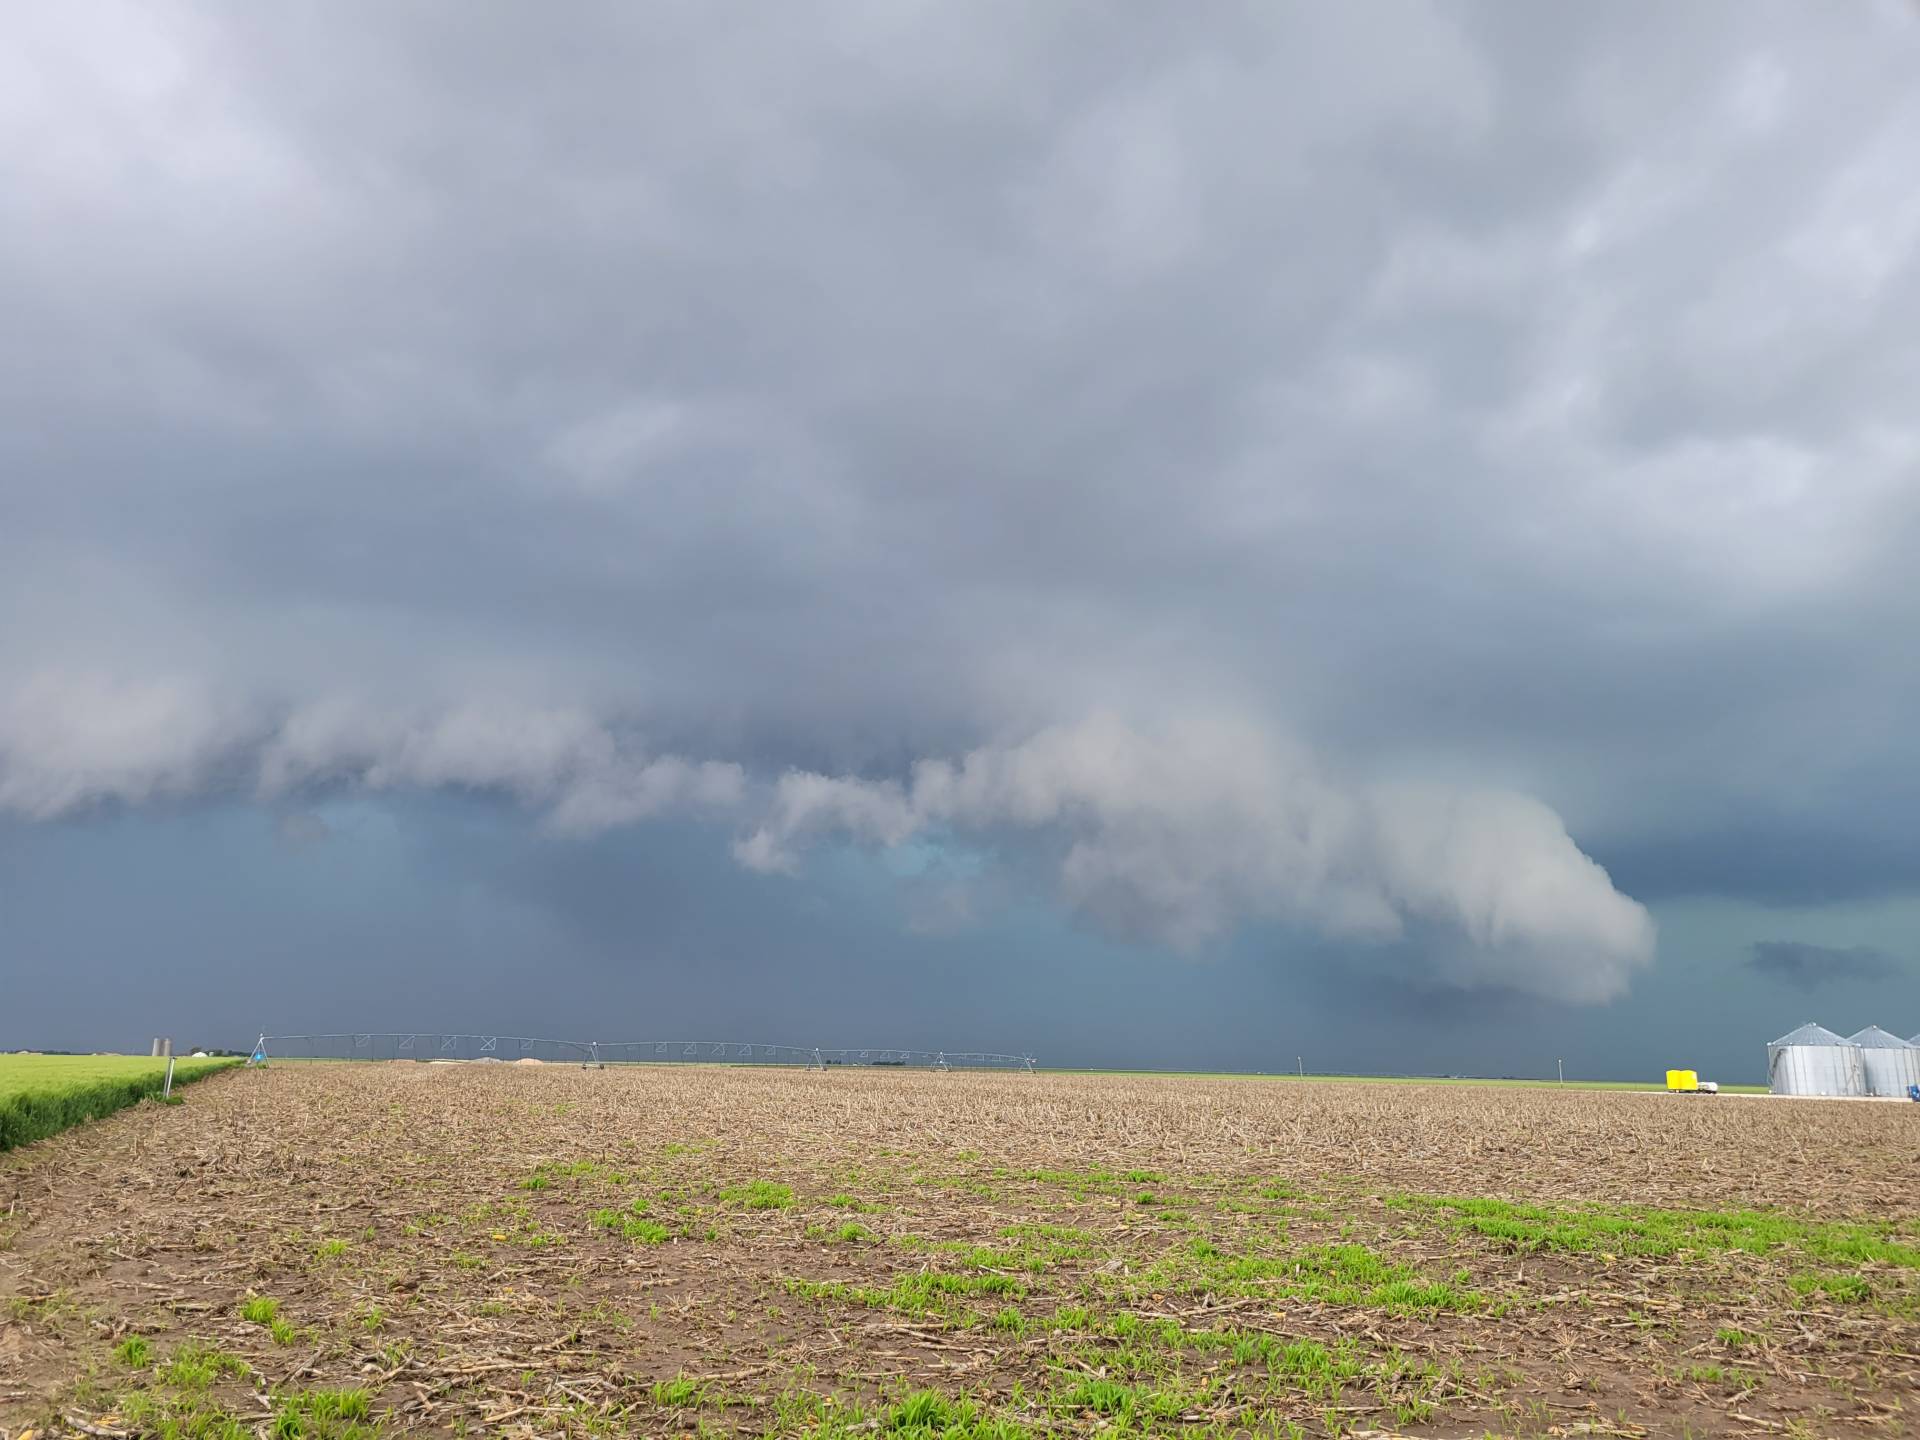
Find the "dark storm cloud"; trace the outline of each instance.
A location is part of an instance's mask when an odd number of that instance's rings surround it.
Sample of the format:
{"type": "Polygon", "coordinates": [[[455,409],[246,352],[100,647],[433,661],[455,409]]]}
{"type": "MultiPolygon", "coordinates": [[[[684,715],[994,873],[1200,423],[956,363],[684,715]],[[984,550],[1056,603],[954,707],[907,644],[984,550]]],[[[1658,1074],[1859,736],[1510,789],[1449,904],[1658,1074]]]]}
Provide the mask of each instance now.
{"type": "Polygon", "coordinates": [[[1639,834],[1618,845],[1602,842],[1591,848],[1619,886],[1647,902],[1697,895],[1731,896],[1763,904],[1813,906],[1913,894],[1920,869],[1920,838],[1898,819],[1920,805],[1918,777],[1883,774],[1879,794],[1867,795],[1840,781],[1818,807],[1783,811],[1756,797],[1735,814],[1706,812],[1666,833],[1639,834]]]}
{"type": "MultiPolygon", "coordinates": [[[[1920,26],[1908,6],[1626,5],[1569,14],[1516,6],[1228,5],[1171,13],[1019,4],[765,7],[746,18],[692,3],[532,9],[68,4],[20,20],[0,70],[0,811],[41,819],[222,795],[300,807],[330,793],[477,790],[514,797],[553,835],[703,815],[762,869],[799,868],[810,845],[949,843],[996,853],[1051,833],[1055,898],[1100,927],[1179,946],[1280,919],[1392,943],[1443,922],[1442,978],[1600,999],[1646,966],[1652,932],[1625,893],[1844,898],[1920,888],[1896,795],[1912,791],[1920,593],[1906,575],[1920,528],[1920,204],[1920,26]],[[922,787],[928,766],[1012,777],[958,800],[922,787]],[[1874,865],[1782,865],[1800,835],[1874,865]]],[[[945,937],[980,922],[992,882],[917,878],[912,930],[945,937]]]]}
{"type": "Polygon", "coordinates": [[[1863,946],[1838,948],[1794,941],[1756,941],[1746,963],[1751,970],[1768,979],[1809,991],[1833,984],[1884,979],[1899,973],[1901,968],[1890,955],[1875,948],[1863,946]]]}

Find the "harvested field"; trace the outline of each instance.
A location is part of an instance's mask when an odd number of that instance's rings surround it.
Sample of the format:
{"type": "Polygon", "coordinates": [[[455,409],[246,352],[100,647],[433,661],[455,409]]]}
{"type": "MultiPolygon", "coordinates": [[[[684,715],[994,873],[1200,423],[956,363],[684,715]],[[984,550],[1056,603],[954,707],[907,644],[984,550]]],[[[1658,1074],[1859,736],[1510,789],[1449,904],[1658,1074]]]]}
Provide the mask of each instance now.
{"type": "Polygon", "coordinates": [[[1920,1412],[1920,1107],[1713,1100],[1611,1092],[975,1074],[339,1064],[227,1074],[197,1085],[183,1108],[140,1107],[0,1159],[0,1432],[117,1434],[640,1434],[1014,1437],[1036,1435],[1905,1435],[1920,1412]]]}

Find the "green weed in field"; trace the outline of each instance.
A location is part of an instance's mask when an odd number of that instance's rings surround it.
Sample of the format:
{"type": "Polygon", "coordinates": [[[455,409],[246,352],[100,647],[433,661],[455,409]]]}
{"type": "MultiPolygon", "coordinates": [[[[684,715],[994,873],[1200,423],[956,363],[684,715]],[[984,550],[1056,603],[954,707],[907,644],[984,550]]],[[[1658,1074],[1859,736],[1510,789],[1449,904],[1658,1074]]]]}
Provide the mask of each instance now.
{"type": "Polygon", "coordinates": [[[1229,1255],[1204,1238],[1196,1238],[1183,1250],[1170,1253],[1141,1273],[1127,1289],[1133,1293],[1175,1289],[1219,1295],[1300,1298],[1320,1303],[1381,1309],[1396,1313],[1445,1312],[1475,1313],[1497,1308],[1495,1301],[1465,1285],[1463,1276],[1435,1280],[1406,1265],[1389,1261],[1359,1243],[1313,1246],[1275,1254],[1229,1255]]]}
{"type": "Polygon", "coordinates": [[[380,1427],[372,1421],[372,1399],[365,1389],[315,1389],[275,1397],[272,1422],[268,1433],[276,1440],[368,1440],[379,1433],[380,1427]]]}
{"type": "Polygon", "coordinates": [[[693,1407],[699,1405],[707,1387],[705,1382],[684,1377],[657,1382],[652,1387],[652,1398],[655,1404],[665,1407],[693,1407]]]}
{"type": "Polygon", "coordinates": [[[790,1186],[777,1182],[758,1180],[722,1189],[718,1195],[723,1202],[737,1205],[746,1210],[765,1210],[790,1208],[795,1201],[790,1186]]]}
{"type": "Polygon", "coordinates": [[[812,1240],[848,1243],[877,1240],[877,1236],[865,1226],[856,1222],[846,1222],[837,1226],[816,1224],[809,1224],[804,1231],[807,1238],[812,1240]]]}
{"type": "Polygon", "coordinates": [[[204,1389],[222,1374],[238,1376],[247,1374],[247,1364],[239,1358],[198,1342],[190,1341],[180,1346],[166,1364],[157,1371],[158,1378],[165,1384],[188,1390],[204,1389]]]}
{"type": "Polygon", "coordinates": [[[1122,1433],[1137,1426],[1149,1432],[1178,1418],[1187,1409],[1205,1400],[1211,1382],[1190,1386],[1174,1375],[1153,1383],[1127,1383],[1104,1377],[1081,1379],[1060,1390],[1054,1398],[1055,1408],[1068,1412],[1083,1412],[1102,1417],[1122,1433]]]}
{"type": "Polygon", "coordinates": [[[1017,1224],[1003,1228],[1001,1237],[1014,1243],[1000,1247],[976,1244],[966,1241],[931,1241],[912,1235],[895,1236],[894,1243],[908,1249],[941,1253],[944,1262],[975,1269],[999,1271],[1019,1270],[1038,1274],[1065,1260],[1089,1257],[1098,1252],[1097,1238],[1091,1232],[1064,1226],[1017,1224]]]}
{"type": "Polygon", "coordinates": [[[673,1232],[666,1226],[647,1217],[650,1209],[649,1202],[643,1197],[635,1199],[626,1210],[604,1208],[593,1211],[589,1221],[594,1227],[619,1233],[638,1243],[651,1245],[664,1243],[672,1238],[673,1232]]]}
{"type": "Polygon", "coordinates": [[[1690,1252],[1739,1252],[1761,1255],[1788,1248],[1837,1266],[1872,1264],[1920,1270],[1920,1246],[1897,1240],[1892,1225],[1805,1220],[1764,1210],[1700,1211],[1637,1207],[1549,1208],[1486,1198],[1392,1195],[1386,1201],[1390,1208],[1444,1213],[1454,1226],[1488,1237],[1504,1248],[1521,1252],[1548,1251],[1665,1257],[1690,1252]]]}
{"type": "Polygon", "coordinates": [[[92,1432],[163,1437],[167,1440],[250,1440],[251,1433],[204,1392],[218,1374],[245,1374],[245,1363],[191,1341],[155,1374],[152,1385],[119,1396],[113,1405],[116,1415],[112,1425],[92,1432]]]}
{"type": "Polygon", "coordinates": [[[878,1428],[881,1434],[900,1440],[1025,1440],[1031,1433],[1025,1426],[987,1416],[976,1403],[965,1398],[950,1398],[928,1389],[911,1393],[892,1406],[881,1420],[878,1428]]]}
{"type": "Polygon", "coordinates": [[[1084,1171],[1060,1169],[1037,1169],[1020,1172],[1010,1178],[1064,1188],[1082,1197],[1093,1194],[1123,1194],[1128,1188],[1128,1181],[1102,1168],[1095,1167],[1084,1171]]]}
{"type": "Polygon", "coordinates": [[[1865,1278],[1856,1275],[1804,1274],[1793,1275],[1788,1282],[1795,1294],[1805,1298],[1821,1295],[1832,1301],[1843,1304],[1860,1304],[1871,1298],[1872,1292],[1870,1284],[1865,1278]]]}

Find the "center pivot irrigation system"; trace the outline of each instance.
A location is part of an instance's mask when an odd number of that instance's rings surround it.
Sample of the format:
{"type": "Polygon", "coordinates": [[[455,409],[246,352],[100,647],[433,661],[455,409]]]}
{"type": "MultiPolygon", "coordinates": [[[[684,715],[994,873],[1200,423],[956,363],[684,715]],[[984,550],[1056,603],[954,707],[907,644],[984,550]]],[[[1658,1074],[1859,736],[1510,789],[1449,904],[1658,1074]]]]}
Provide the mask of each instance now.
{"type": "Polygon", "coordinates": [[[918,1068],[944,1070],[962,1068],[1034,1071],[1036,1062],[1032,1056],[973,1051],[935,1051],[897,1048],[837,1049],[724,1041],[660,1041],[612,1042],[561,1040],[519,1036],[422,1032],[347,1032],[324,1034],[259,1036],[248,1065],[266,1065],[272,1058],[324,1060],[511,1061],[524,1059],[598,1067],[614,1064],[712,1064],[794,1066],[823,1070],[835,1066],[918,1068]]]}

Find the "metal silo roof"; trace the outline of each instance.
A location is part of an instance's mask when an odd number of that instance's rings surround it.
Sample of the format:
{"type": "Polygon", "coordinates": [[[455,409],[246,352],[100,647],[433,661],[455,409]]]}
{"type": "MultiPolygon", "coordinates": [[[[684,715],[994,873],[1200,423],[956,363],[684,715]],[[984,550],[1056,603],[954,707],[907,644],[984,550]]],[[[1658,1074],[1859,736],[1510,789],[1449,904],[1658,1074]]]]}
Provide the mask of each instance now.
{"type": "Polygon", "coordinates": [[[1868,1027],[1849,1037],[1849,1042],[1865,1048],[1884,1049],[1904,1049],[1911,1048],[1914,1042],[1903,1039],[1876,1025],[1868,1027]]]}
{"type": "Polygon", "coordinates": [[[1809,1022],[1770,1043],[1769,1048],[1788,1046],[1843,1046],[1853,1042],[1813,1022],[1809,1022]]]}

